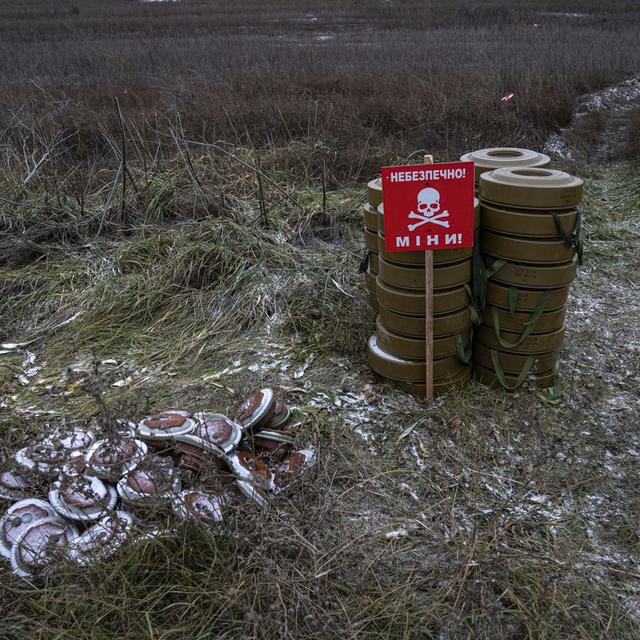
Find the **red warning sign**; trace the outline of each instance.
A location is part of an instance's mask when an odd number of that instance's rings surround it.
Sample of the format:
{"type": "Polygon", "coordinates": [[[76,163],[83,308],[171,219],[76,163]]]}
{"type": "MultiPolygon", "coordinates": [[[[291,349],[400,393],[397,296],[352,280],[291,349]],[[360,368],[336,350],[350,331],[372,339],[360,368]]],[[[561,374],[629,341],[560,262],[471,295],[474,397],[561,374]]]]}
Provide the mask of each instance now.
{"type": "Polygon", "coordinates": [[[473,247],[474,231],[474,162],[452,162],[426,165],[385,167],[381,169],[383,193],[385,248],[389,252],[452,249],[473,247]]]}

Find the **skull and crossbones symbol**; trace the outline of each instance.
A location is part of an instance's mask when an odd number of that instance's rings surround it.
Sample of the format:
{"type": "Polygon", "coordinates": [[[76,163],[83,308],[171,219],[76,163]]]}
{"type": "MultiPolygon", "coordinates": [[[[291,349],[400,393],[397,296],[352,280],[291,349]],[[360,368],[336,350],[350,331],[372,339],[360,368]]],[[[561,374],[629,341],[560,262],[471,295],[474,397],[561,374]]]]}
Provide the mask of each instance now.
{"type": "Polygon", "coordinates": [[[419,213],[412,211],[408,214],[409,219],[415,219],[420,221],[413,224],[408,225],[409,231],[413,231],[417,228],[427,223],[431,223],[449,228],[449,220],[443,220],[449,217],[449,212],[446,210],[441,212],[440,193],[434,188],[428,187],[423,189],[418,193],[417,200],[417,208],[419,213]]]}

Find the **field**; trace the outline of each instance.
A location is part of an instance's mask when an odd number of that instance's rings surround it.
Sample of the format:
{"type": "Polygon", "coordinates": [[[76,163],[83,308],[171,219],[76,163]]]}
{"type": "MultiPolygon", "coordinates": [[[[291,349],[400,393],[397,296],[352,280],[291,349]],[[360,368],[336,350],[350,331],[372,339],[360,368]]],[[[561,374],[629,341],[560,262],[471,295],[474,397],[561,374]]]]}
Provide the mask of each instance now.
{"type": "Polygon", "coordinates": [[[640,638],[640,371],[640,192],[637,179],[640,130],[640,88],[628,80],[640,75],[640,10],[635,2],[566,1],[298,2],[177,2],[0,0],[0,343],[29,341],[33,362],[19,348],[0,355],[0,427],[2,457],[60,420],[92,421],[110,412],[133,417],[170,405],[227,411],[256,386],[270,385],[296,408],[300,445],[314,444],[320,461],[304,481],[266,510],[239,507],[214,534],[195,527],[122,551],[109,561],[82,570],[68,566],[30,584],[1,567],[1,638],[246,638],[275,639],[640,638]],[[560,403],[545,403],[529,389],[510,394],[474,383],[430,406],[374,379],[363,348],[375,325],[360,272],[363,187],[380,167],[429,152],[442,161],[490,144],[542,148],[552,139],[555,165],[585,177],[585,261],[572,293],[560,371],[563,394],[560,403]],[[96,375],[94,359],[108,360],[96,375]]]}

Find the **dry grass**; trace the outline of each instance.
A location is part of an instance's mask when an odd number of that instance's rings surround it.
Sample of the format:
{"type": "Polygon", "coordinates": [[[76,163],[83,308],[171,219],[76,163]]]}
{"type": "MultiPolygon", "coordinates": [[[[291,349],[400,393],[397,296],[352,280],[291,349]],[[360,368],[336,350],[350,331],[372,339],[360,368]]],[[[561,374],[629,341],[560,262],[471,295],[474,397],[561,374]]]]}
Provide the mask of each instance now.
{"type": "MultiPolygon", "coordinates": [[[[443,158],[453,158],[471,148],[506,143],[538,148],[549,131],[568,124],[577,95],[618,81],[636,72],[640,65],[637,33],[640,17],[636,2],[570,2],[558,9],[556,2],[431,2],[427,11],[422,2],[380,3],[238,2],[231,8],[216,2],[147,3],[118,0],[107,4],[94,0],[80,4],[70,0],[50,4],[37,1],[3,4],[0,10],[0,148],[19,151],[22,175],[28,176],[44,151],[58,141],[53,155],[61,173],[48,170],[51,158],[38,170],[48,174],[49,191],[54,191],[81,159],[90,173],[93,163],[117,162],[111,141],[119,139],[119,125],[112,99],[118,97],[136,144],[162,159],[176,150],[171,136],[166,135],[179,114],[188,137],[203,141],[225,140],[244,147],[283,147],[299,140],[316,149],[306,160],[304,173],[316,174],[324,158],[339,185],[369,175],[383,163],[424,148],[443,158]],[[500,103],[500,97],[511,90],[517,97],[508,105],[500,103]]],[[[286,155],[280,168],[299,173],[301,166],[286,155]]]]}
{"type": "MultiPolygon", "coordinates": [[[[89,368],[92,353],[119,361],[112,374],[123,386],[103,388],[109,410],[133,416],[170,405],[229,411],[249,389],[270,384],[296,407],[300,444],[315,443],[321,461],[302,484],[263,513],[242,506],[215,533],[187,527],[167,538],[125,549],[111,561],[83,571],[66,566],[30,586],[2,568],[0,638],[71,638],[450,639],[467,638],[638,638],[640,591],[638,469],[639,194],[632,166],[586,167],[585,263],[573,292],[560,373],[564,391],[562,404],[548,406],[526,391],[510,395],[474,384],[429,406],[373,379],[363,348],[373,325],[360,273],[362,183],[379,167],[424,147],[444,160],[472,147],[505,143],[539,147],[549,130],[568,123],[577,93],[638,72],[637,3],[567,2],[433,2],[428,13],[421,3],[237,2],[113,3],[31,1],[0,6],[0,163],[0,341],[28,339],[40,371],[21,384],[24,354],[0,356],[0,436],[5,456],[56,419],[95,420],[103,410],[67,370],[89,368]],[[117,95],[124,111],[127,175],[122,191],[120,124],[112,103],[117,95]],[[329,191],[324,211],[320,187],[322,165],[329,191]],[[502,106],[499,97],[515,90],[516,101],[502,106]],[[578,17],[547,13],[588,13],[578,17]]],[[[598,133],[603,124],[595,119],[584,130],[598,133]]]]}
{"type": "Polygon", "coordinates": [[[125,363],[113,375],[132,378],[121,388],[108,387],[107,404],[139,413],[147,397],[153,408],[178,404],[196,409],[231,409],[245,390],[268,383],[290,399],[302,424],[298,442],[316,444],[321,462],[301,485],[262,514],[242,507],[214,534],[188,527],[172,537],[120,552],[114,560],[82,572],[68,566],[32,586],[4,573],[2,637],[129,638],[215,637],[226,638],[637,638],[638,516],[637,480],[638,336],[637,193],[631,168],[592,169],[585,204],[586,261],[572,299],[567,342],[562,358],[563,404],[547,406],[525,391],[512,396],[474,384],[430,407],[375,381],[364,360],[363,344],[372,322],[357,269],[360,217],[356,194],[344,189],[329,194],[329,228],[323,227],[319,193],[301,189],[291,194],[301,207],[289,203],[272,212],[264,227],[239,173],[235,176],[234,212],[217,219],[176,222],[171,211],[160,210],[156,222],[97,243],[49,246],[37,262],[2,269],[2,281],[27,290],[0,307],[11,337],[43,336],[30,346],[45,369],[25,388],[16,381],[23,355],[3,360],[0,394],[10,403],[3,411],[2,442],[9,453],[55,414],[85,420],[97,417],[99,408],[63,376],[67,365],[86,367],[90,355],[84,347],[93,336],[103,357],[115,355],[125,363]],[[66,327],[38,332],[81,309],[83,313],[66,327]],[[217,313],[222,303],[230,304],[228,316],[217,313]]]}

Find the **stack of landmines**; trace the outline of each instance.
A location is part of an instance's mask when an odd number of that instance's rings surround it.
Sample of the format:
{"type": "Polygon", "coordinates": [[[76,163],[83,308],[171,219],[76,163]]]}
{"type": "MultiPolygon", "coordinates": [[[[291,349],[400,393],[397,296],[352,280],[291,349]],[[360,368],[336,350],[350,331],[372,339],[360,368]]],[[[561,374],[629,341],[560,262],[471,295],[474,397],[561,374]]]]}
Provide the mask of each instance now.
{"type": "Polygon", "coordinates": [[[566,303],[571,282],[575,279],[579,257],[579,215],[576,208],[582,197],[582,180],[560,171],[531,167],[501,168],[482,173],[479,180],[481,223],[479,243],[484,265],[484,299],[478,302],[483,311],[483,322],[476,333],[473,350],[474,369],[479,380],[489,384],[498,383],[509,390],[517,388],[526,380],[532,378],[539,389],[553,386],[557,356],[564,337],[566,303]]]}
{"type": "MultiPolygon", "coordinates": [[[[425,281],[424,252],[385,252],[384,211],[382,200],[382,185],[379,179],[368,183],[368,202],[364,205],[365,241],[369,256],[366,277],[371,307],[378,313],[375,333],[368,341],[369,362],[374,371],[384,377],[399,383],[413,393],[424,396],[426,375],[425,314],[425,281]]],[[[434,394],[443,393],[463,383],[469,376],[468,357],[465,353],[471,343],[470,287],[472,272],[472,249],[434,251],[434,290],[433,294],[434,314],[433,366],[434,394]]],[[[479,225],[479,202],[475,199],[476,225],[479,225]]]]}

